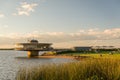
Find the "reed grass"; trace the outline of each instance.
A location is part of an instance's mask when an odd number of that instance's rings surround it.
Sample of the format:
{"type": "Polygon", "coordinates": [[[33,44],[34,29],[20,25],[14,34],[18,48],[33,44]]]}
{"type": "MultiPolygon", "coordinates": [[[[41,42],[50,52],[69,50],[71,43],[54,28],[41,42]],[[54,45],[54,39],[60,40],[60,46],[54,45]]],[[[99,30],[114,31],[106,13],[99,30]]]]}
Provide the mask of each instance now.
{"type": "Polygon", "coordinates": [[[21,68],[17,73],[16,78],[16,80],[120,80],[120,60],[118,59],[105,59],[101,58],[103,59],[91,59],[84,61],[75,62],[71,63],[63,64],[58,65],[54,64],[42,66],[30,68],[30,69],[25,68],[21,68]]]}

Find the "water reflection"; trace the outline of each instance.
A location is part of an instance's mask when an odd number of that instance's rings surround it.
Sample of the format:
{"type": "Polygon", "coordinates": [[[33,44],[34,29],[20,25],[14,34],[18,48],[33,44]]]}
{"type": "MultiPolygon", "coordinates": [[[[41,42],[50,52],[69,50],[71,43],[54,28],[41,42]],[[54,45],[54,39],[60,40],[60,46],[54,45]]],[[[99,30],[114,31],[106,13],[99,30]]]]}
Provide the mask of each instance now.
{"type": "Polygon", "coordinates": [[[21,60],[26,59],[32,60],[37,59],[37,60],[40,59],[51,59],[53,58],[49,58],[39,57],[41,58],[37,57],[15,57],[15,59],[23,59],[21,60]]]}

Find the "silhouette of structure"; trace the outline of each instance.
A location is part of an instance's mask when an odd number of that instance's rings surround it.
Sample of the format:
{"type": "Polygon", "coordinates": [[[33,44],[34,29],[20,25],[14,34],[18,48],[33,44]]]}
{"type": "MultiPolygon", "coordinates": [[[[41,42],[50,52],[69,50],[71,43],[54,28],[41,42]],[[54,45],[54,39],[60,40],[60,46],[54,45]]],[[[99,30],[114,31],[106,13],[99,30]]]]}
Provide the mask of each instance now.
{"type": "Polygon", "coordinates": [[[39,51],[48,51],[52,50],[51,44],[52,45],[51,43],[40,43],[36,40],[32,39],[34,40],[31,40],[27,43],[17,43],[15,47],[15,50],[24,51],[28,51],[27,55],[28,53],[28,57],[32,57],[39,56],[39,51]]]}

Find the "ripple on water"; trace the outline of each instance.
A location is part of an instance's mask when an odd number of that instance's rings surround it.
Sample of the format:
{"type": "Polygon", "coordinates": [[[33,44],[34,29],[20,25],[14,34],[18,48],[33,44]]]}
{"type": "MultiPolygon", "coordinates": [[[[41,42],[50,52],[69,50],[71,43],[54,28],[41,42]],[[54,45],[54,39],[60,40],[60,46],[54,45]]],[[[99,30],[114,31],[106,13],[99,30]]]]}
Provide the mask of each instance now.
{"type": "Polygon", "coordinates": [[[27,56],[26,52],[22,51],[0,51],[0,80],[14,80],[15,76],[15,74],[21,67],[25,67],[38,66],[42,65],[56,63],[54,64],[69,62],[73,62],[73,60],[69,59],[65,59],[61,58],[63,59],[57,58],[28,58],[24,56],[27,56]]]}

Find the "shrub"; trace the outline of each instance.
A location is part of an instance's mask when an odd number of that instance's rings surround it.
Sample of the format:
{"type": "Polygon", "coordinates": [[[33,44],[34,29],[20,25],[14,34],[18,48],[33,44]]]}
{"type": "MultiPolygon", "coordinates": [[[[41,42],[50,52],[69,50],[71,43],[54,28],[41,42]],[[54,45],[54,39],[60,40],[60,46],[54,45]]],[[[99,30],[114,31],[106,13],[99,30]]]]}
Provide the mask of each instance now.
{"type": "Polygon", "coordinates": [[[44,66],[34,67],[29,69],[25,68],[20,69],[17,74],[16,76],[16,80],[120,80],[120,61],[115,59],[91,59],[93,60],[81,61],[77,62],[69,63],[66,64],[66,63],[58,65],[54,64],[44,66]]]}

